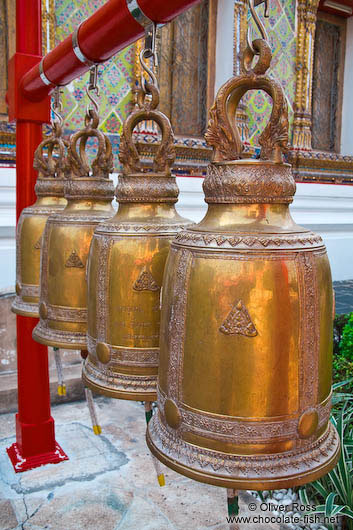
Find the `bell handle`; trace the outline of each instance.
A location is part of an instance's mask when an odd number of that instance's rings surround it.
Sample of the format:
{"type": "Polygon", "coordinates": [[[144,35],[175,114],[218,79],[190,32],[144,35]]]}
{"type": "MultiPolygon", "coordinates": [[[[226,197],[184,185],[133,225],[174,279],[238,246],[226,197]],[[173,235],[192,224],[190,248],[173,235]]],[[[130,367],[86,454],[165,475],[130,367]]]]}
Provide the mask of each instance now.
{"type": "Polygon", "coordinates": [[[170,175],[170,169],[174,162],[176,154],[174,144],[174,137],[171,125],[169,119],[161,112],[155,109],[150,109],[142,108],[136,110],[130,114],[123,124],[123,130],[120,143],[119,154],[119,159],[123,166],[123,175],[142,172],[140,157],[133,141],[132,134],[134,129],[141,121],[148,120],[154,121],[159,125],[162,135],[162,139],[153,161],[153,170],[157,173],[170,175]]]}
{"type": "Polygon", "coordinates": [[[240,101],[244,94],[250,90],[264,90],[272,99],[273,105],[269,122],[259,137],[259,143],[261,147],[260,159],[272,161],[278,163],[282,163],[282,155],[288,148],[288,107],[285,95],[281,85],[278,81],[270,78],[265,73],[269,66],[271,55],[268,51],[270,46],[260,38],[253,42],[254,48],[261,48],[260,57],[255,67],[251,69],[251,63],[254,55],[248,47],[244,54],[244,64],[245,74],[230,79],[219,89],[214,103],[210,111],[210,118],[205,137],[207,143],[213,147],[213,162],[229,161],[240,159],[243,150],[243,146],[235,119],[237,109],[240,101]]]}
{"type": "Polygon", "coordinates": [[[71,137],[68,152],[72,170],[75,175],[80,177],[85,176],[89,178],[91,169],[93,177],[105,177],[113,170],[112,149],[111,143],[106,135],[97,129],[98,125],[98,116],[94,110],[88,109],[92,117],[91,121],[88,114],[86,117],[86,128],[75,133],[71,137]],[[90,167],[86,151],[87,142],[89,138],[97,138],[98,144],[97,154],[90,167]]]}
{"type": "Polygon", "coordinates": [[[64,170],[65,162],[65,150],[67,147],[67,142],[60,137],[51,136],[51,137],[44,139],[38,146],[35,152],[33,166],[42,176],[51,177],[59,176],[59,173],[64,170]],[[58,155],[57,160],[53,158],[54,147],[58,147],[58,155]],[[44,150],[47,146],[48,150],[48,156],[44,158],[44,150]]]}

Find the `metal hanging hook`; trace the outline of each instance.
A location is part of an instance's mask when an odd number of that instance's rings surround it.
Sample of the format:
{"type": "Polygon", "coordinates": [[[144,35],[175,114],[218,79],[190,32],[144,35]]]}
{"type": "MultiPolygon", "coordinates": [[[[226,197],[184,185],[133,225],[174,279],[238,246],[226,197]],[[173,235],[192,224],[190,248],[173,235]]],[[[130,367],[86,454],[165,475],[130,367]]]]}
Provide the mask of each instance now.
{"type": "MultiPolygon", "coordinates": [[[[93,105],[95,111],[98,115],[99,105],[96,99],[93,97],[92,92],[95,92],[97,98],[100,94],[98,83],[98,63],[90,68],[90,73],[88,85],[86,88],[86,93],[90,101],[93,105]]],[[[91,109],[88,103],[86,111],[87,115],[89,115],[91,109]]]]}
{"type": "Polygon", "coordinates": [[[61,113],[62,109],[61,96],[61,91],[60,86],[56,86],[54,90],[51,105],[51,110],[54,117],[51,118],[51,125],[54,130],[55,130],[57,125],[61,126],[63,123],[63,118],[60,113],[61,113]]]}
{"type": "MultiPolygon", "coordinates": [[[[255,7],[264,3],[264,17],[269,18],[269,0],[249,0],[249,6],[252,17],[261,35],[262,39],[268,42],[269,38],[266,30],[262,22],[258,16],[256,12],[255,7]]],[[[252,47],[252,40],[250,35],[251,31],[249,26],[247,32],[247,45],[255,56],[259,53],[252,47]]]]}
{"type": "Polygon", "coordinates": [[[153,67],[158,67],[158,57],[156,51],[156,36],[157,26],[154,22],[152,25],[146,28],[145,37],[145,47],[141,52],[139,58],[142,69],[141,76],[141,87],[145,94],[149,92],[146,87],[146,80],[143,74],[146,72],[150,79],[150,83],[156,88],[158,89],[158,82],[155,74],[153,71],[153,67]],[[152,68],[149,67],[145,61],[145,60],[151,58],[152,62],[152,68]]]}

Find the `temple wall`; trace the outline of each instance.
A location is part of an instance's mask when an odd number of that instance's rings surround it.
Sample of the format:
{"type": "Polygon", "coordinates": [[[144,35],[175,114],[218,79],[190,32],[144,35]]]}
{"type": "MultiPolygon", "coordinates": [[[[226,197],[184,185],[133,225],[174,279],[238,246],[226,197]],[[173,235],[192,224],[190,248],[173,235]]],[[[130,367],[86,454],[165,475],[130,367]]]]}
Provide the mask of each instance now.
{"type": "MultiPolygon", "coordinates": [[[[353,186],[322,184],[298,183],[296,196],[291,209],[293,217],[297,223],[314,230],[322,236],[327,246],[332,269],[333,281],[352,279],[353,218],[353,186]]],[[[0,180],[7,185],[0,188],[0,290],[11,287],[14,291],[15,278],[15,168],[0,168],[0,180]]],[[[177,208],[181,214],[197,222],[202,218],[207,208],[202,191],[202,177],[177,177],[180,192],[180,196],[177,208]]],[[[114,174],[115,182],[118,176],[114,174]]]]}
{"type": "MultiPolygon", "coordinates": [[[[267,31],[272,52],[272,61],[269,73],[270,77],[274,77],[281,83],[286,95],[288,104],[289,132],[289,140],[291,144],[291,133],[294,115],[293,109],[294,107],[296,84],[296,56],[297,36],[296,13],[296,0],[286,0],[280,1],[276,0],[269,3],[269,18],[263,18],[263,7],[257,7],[258,13],[267,31]]],[[[272,108],[272,103],[270,97],[262,91],[256,91],[254,90],[244,97],[246,104],[246,109],[249,119],[249,135],[250,143],[254,145],[258,145],[257,138],[268,122],[272,108]]],[[[251,35],[253,39],[260,37],[259,33],[249,14],[248,19],[251,29],[251,35]]]]}
{"type": "MultiPolygon", "coordinates": [[[[353,277],[351,270],[353,237],[353,186],[341,185],[298,183],[298,190],[292,210],[296,221],[315,230],[323,235],[329,250],[334,280],[349,279],[353,277]]],[[[119,165],[117,156],[122,123],[131,108],[136,71],[136,52],[134,44],[100,67],[101,104],[100,109],[102,130],[108,134],[113,144],[116,171],[119,165]]],[[[289,101],[289,117],[292,124],[296,84],[296,59],[298,36],[298,1],[288,0],[281,2],[274,0],[270,7],[270,16],[266,23],[273,51],[273,73],[281,82],[289,101]]],[[[217,32],[215,40],[215,75],[214,82],[216,91],[235,71],[238,53],[235,37],[238,30],[244,39],[244,20],[246,20],[245,0],[218,0],[217,32]],[[243,21],[237,18],[237,5],[243,9],[243,21]],[[242,23],[243,28],[240,32],[238,25],[242,23]]],[[[0,167],[0,289],[14,286],[15,270],[15,168],[0,167]]],[[[197,221],[205,210],[201,188],[202,179],[198,176],[204,173],[205,163],[201,169],[197,164],[204,152],[204,145],[201,138],[181,138],[177,139],[184,151],[177,155],[178,175],[186,173],[182,164],[192,153],[187,147],[192,146],[198,149],[194,170],[189,177],[178,177],[181,194],[179,206],[185,215],[197,221]]],[[[353,137],[351,125],[353,113],[353,16],[347,24],[341,142],[342,154],[353,155],[353,137]]],[[[104,3],[104,0],[55,0],[57,26],[55,40],[59,42],[72,32],[79,23],[104,3]]],[[[86,103],[85,88],[88,78],[87,73],[64,89],[63,112],[67,133],[82,127],[86,103]]],[[[269,117],[271,106],[265,95],[255,91],[247,96],[246,112],[249,118],[249,134],[251,143],[256,145],[256,137],[269,117]]],[[[1,151],[7,150],[13,156],[14,147],[7,135],[14,130],[14,126],[1,121],[0,126],[1,151]]],[[[335,161],[335,154],[329,154],[328,160],[318,159],[316,164],[309,167],[315,178],[319,178],[322,167],[335,161]]],[[[335,178],[344,172],[338,165],[326,171],[335,178]]],[[[149,134],[146,138],[153,142],[153,135],[149,134]]],[[[0,34],[5,26],[4,22],[0,27],[0,34]]],[[[298,180],[302,180],[302,173],[299,172],[298,180]]],[[[261,18],[263,8],[258,7],[261,18]]],[[[258,36],[255,28],[252,36],[258,36]]],[[[353,166],[349,159],[346,164],[353,166]]]]}

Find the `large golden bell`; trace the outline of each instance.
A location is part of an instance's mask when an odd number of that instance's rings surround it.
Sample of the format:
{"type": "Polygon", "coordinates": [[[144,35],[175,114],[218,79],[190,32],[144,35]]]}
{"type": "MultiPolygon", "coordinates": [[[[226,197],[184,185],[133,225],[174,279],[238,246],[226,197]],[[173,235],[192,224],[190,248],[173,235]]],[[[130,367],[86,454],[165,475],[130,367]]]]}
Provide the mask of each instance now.
{"type": "Polygon", "coordinates": [[[41,265],[41,287],[39,311],[40,321],[33,332],[33,337],[36,341],[55,347],[73,349],[86,349],[87,299],[86,264],[91,241],[95,227],[114,213],[111,204],[114,188],[108,174],[112,171],[112,154],[111,145],[107,137],[98,128],[98,115],[90,109],[90,115],[86,115],[86,128],[71,136],[68,157],[71,174],[65,183],[66,208],[61,212],[51,215],[48,219],[43,238],[41,265]],[[85,152],[86,143],[89,137],[95,137],[98,141],[98,154],[92,165],[92,176],[85,152]],[[77,150],[77,143],[79,147],[79,154],[77,150]]]}
{"type": "Polygon", "coordinates": [[[66,155],[65,141],[61,137],[61,126],[54,122],[52,135],[44,140],[38,147],[34,156],[34,168],[38,170],[38,176],[35,188],[37,199],[33,205],[24,209],[21,213],[17,226],[16,243],[16,296],[12,306],[12,312],[24,316],[39,317],[38,309],[40,276],[40,259],[42,243],[42,237],[46,222],[49,215],[63,209],[67,203],[64,197],[64,163],[66,155]],[[56,147],[58,154],[57,158],[53,158],[53,151],[56,147]],[[44,156],[43,150],[48,148],[48,157],[44,156]]]}
{"type": "Polygon", "coordinates": [[[209,210],[201,222],[180,233],[172,244],[163,282],[158,400],[159,413],[154,415],[148,426],[147,441],[152,453],[169,467],[193,479],[228,488],[261,490],[293,487],[316,479],[334,467],[339,453],[339,438],[329,419],[331,407],[332,321],[332,289],[330,268],[324,244],[319,236],[294,223],[288,208],[296,191],[290,165],[282,163],[282,150],[287,146],[288,134],[287,104],[281,86],[267,76],[269,48],[263,40],[253,43],[261,57],[253,71],[246,62],[247,74],[230,80],[221,87],[211,111],[206,139],[214,149],[214,161],[209,165],[203,188],[209,210]],[[241,144],[234,122],[234,113],[241,98],[248,89],[262,89],[272,97],[273,109],[270,122],[260,137],[261,151],[260,160],[241,160],[241,144]]]}
{"type": "Polygon", "coordinates": [[[150,401],[156,399],[156,386],[159,352],[160,292],[165,264],[172,239],[179,230],[191,223],[176,213],[175,205],[179,192],[175,178],[169,170],[175,159],[172,128],[167,117],[155,109],[156,101],[152,100],[149,110],[143,106],[131,114],[124,124],[119,156],[124,168],[115,193],[120,207],[115,217],[97,226],[92,242],[88,270],[88,356],[83,367],[83,379],[85,384],[96,392],[116,398],[150,401]],[[162,141],[154,160],[153,172],[143,172],[137,151],[132,140],[132,129],[142,120],[155,120],[162,130],[162,141]]]}

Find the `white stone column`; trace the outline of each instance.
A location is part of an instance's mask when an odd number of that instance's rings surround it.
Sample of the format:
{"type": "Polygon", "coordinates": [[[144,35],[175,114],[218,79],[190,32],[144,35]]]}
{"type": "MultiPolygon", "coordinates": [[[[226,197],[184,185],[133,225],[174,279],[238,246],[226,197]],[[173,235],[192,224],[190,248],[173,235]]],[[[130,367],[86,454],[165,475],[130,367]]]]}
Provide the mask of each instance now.
{"type": "Polygon", "coordinates": [[[217,23],[216,50],[215,87],[215,95],[223,83],[233,76],[233,66],[234,26],[234,0],[218,0],[217,23]]]}
{"type": "Polygon", "coordinates": [[[344,77],[343,94],[342,117],[341,142],[341,155],[353,155],[353,134],[352,130],[353,110],[353,30],[353,17],[347,18],[346,45],[345,64],[344,77]]]}

